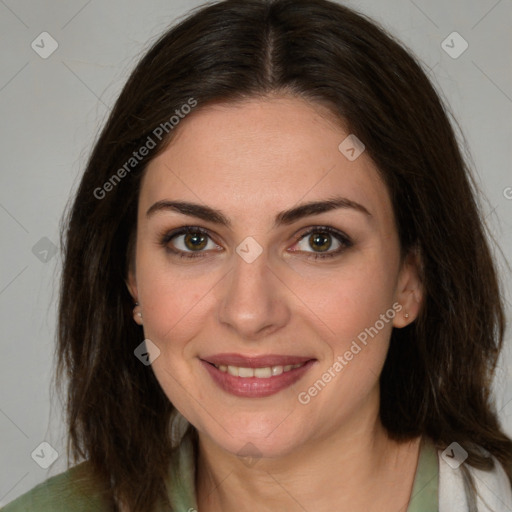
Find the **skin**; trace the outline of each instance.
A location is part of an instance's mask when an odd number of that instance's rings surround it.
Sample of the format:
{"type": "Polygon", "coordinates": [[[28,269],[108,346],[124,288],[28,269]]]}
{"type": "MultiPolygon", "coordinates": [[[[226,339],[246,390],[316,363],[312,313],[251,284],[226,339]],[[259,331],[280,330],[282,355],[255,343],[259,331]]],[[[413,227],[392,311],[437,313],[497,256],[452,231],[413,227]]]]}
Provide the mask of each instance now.
{"type": "MultiPolygon", "coordinates": [[[[350,133],[321,106],[288,96],[274,96],[200,108],[181,122],[170,145],[148,165],[140,190],[135,263],[128,276],[129,291],[139,304],[133,319],[144,326],[144,333],[161,351],[151,366],[166,395],[200,433],[196,490],[200,512],[254,510],[279,510],[405,511],[410,497],[419,451],[419,438],[399,445],[389,439],[379,420],[379,376],[386,357],[392,327],[400,328],[416,318],[423,299],[417,258],[412,254],[400,259],[400,247],[389,194],[367,152],[350,162],[337,148],[350,133]],[[247,398],[230,395],[215,385],[199,360],[211,354],[232,352],[250,356],[278,354],[307,356],[317,361],[298,382],[270,397],[247,398]],[[298,394],[308,390],[365,329],[373,325],[395,302],[403,307],[308,404],[299,403],[298,394]],[[209,231],[210,238],[200,257],[187,259],[174,255],[160,243],[162,235],[182,226],[199,226],[209,231]],[[365,206],[369,214],[347,207],[305,217],[287,225],[273,226],[277,213],[307,202],[328,200],[335,194],[365,206]],[[320,250],[303,235],[313,226],[329,226],[346,234],[353,243],[331,259],[312,259],[320,250]],[[188,201],[219,209],[231,222],[230,228],[167,209],[147,214],[149,207],[161,200],[188,201]],[[264,251],[250,264],[235,252],[238,245],[250,235],[264,251]],[[236,454],[246,446],[255,446],[255,459],[250,463],[236,454]]],[[[194,253],[181,235],[167,242],[167,247],[194,253]]],[[[332,252],[341,246],[335,237],[329,238],[332,252]]]]}

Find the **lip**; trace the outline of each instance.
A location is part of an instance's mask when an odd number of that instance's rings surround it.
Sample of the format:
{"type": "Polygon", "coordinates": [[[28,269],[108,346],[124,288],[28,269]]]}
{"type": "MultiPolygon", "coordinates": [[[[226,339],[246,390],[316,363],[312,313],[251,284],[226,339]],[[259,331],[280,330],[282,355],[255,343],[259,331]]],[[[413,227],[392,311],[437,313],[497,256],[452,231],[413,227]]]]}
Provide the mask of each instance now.
{"type": "Polygon", "coordinates": [[[272,355],[253,357],[248,357],[237,354],[220,354],[199,360],[217,386],[224,391],[235,396],[249,398],[261,398],[273,395],[291,386],[303,377],[316,362],[316,359],[305,357],[272,355]],[[305,363],[301,367],[290,370],[281,374],[267,378],[250,377],[244,378],[233,376],[218,369],[213,365],[230,365],[251,368],[282,365],[281,366],[305,363]]]}

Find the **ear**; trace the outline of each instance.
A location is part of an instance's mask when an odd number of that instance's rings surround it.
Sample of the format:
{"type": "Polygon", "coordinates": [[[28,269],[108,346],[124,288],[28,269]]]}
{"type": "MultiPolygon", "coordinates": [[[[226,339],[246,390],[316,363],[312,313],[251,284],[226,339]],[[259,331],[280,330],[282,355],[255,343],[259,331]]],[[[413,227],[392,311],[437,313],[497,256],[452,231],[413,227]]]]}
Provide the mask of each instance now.
{"type": "Polygon", "coordinates": [[[125,283],[132,298],[135,304],[139,302],[138,297],[138,293],[136,277],[135,269],[136,265],[135,255],[136,247],[136,234],[132,233],[128,239],[127,248],[128,262],[127,266],[128,268],[127,275],[125,279],[125,283]]]}
{"type": "Polygon", "coordinates": [[[135,273],[131,268],[125,281],[130,294],[136,304],[133,309],[133,318],[135,322],[139,325],[143,325],[141,306],[140,306],[138,298],[138,292],[135,273]]]}
{"type": "Polygon", "coordinates": [[[413,322],[417,317],[420,311],[423,300],[424,290],[422,280],[422,264],[420,252],[418,248],[414,248],[409,251],[402,264],[397,283],[396,296],[396,300],[402,307],[399,314],[394,317],[393,324],[394,327],[401,328],[413,322]]]}
{"type": "Polygon", "coordinates": [[[129,292],[133,299],[135,303],[139,302],[138,299],[138,292],[136,278],[133,268],[130,268],[128,272],[127,278],[125,279],[125,283],[127,287],[129,292]]]}

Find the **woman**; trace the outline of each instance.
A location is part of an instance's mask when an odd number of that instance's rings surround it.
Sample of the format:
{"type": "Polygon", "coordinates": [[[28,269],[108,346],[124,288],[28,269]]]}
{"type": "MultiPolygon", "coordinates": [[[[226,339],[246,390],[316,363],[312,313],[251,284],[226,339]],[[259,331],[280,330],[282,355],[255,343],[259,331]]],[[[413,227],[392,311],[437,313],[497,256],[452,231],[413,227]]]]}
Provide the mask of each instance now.
{"type": "Polygon", "coordinates": [[[60,510],[190,511],[275,510],[425,511],[512,510],[512,444],[501,428],[490,398],[490,381],[503,340],[504,318],[498,283],[475,198],[474,186],[439,97],[412,56],[380,28],[362,16],[327,0],[232,0],[201,8],[163,36],[139,63],[122,92],[91,155],[64,230],[65,256],[59,314],[59,382],[67,382],[70,453],[79,465],[33,489],[4,510],[60,510]]]}

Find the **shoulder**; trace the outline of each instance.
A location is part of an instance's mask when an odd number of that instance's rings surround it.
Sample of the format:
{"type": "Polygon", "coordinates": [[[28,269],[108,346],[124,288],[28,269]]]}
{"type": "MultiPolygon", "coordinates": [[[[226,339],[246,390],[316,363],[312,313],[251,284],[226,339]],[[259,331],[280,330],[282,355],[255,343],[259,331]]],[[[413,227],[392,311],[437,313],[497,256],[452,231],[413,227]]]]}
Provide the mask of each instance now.
{"type": "Polygon", "coordinates": [[[98,485],[93,483],[88,463],[84,462],[43,482],[2,508],[1,512],[83,512],[92,510],[99,512],[108,510],[106,503],[99,490],[98,485]]]}
{"type": "MultiPolygon", "coordinates": [[[[477,493],[477,510],[484,512],[497,512],[505,509],[512,510],[512,485],[502,465],[496,458],[492,456],[495,467],[491,470],[483,470],[466,465],[472,477],[477,493]]],[[[439,462],[439,512],[447,511],[451,512],[466,511],[467,503],[462,472],[456,467],[452,467],[442,458],[442,452],[438,450],[439,462]]]]}

